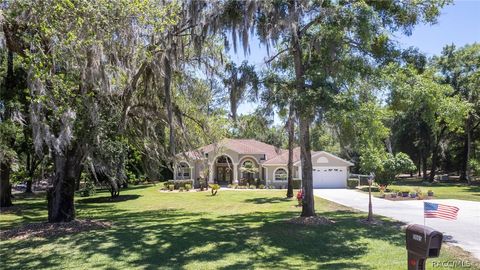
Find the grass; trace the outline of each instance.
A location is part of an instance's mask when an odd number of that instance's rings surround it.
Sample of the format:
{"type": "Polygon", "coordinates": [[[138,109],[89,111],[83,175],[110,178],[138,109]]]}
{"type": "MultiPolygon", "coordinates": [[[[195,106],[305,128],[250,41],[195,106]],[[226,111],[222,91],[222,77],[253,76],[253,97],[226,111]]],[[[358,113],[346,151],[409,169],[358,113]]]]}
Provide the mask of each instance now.
{"type": "MultiPolygon", "coordinates": [[[[480,185],[475,185],[469,186],[465,184],[452,182],[430,184],[424,182],[420,179],[408,179],[404,180],[398,180],[394,182],[394,184],[388,186],[388,190],[405,191],[414,192],[418,187],[425,193],[429,190],[433,190],[435,199],[454,199],[474,201],[480,201],[480,185]]],[[[376,196],[380,195],[377,190],[371,193],[376,196]]],[[[368,192],[368,187],[361,190],[368,192]]]]}
{"type": "MultiPolygon", "coordinates": [[[[103,192],[89,198],[77,198],[76,203],[78,218],[83,219],[89,218],[113,221],[114,225],[111,229],[86,232],[56,238],[2,241],[0,248],[1,269],[192,269],[296,269],[405,269],[407,257],[404,245],[404,232],[399,228],[401,224],[385,219],[383,226],[368,226],[359,222],[366,215],[316,197],[316,212],[335,221],[335,225],[312,227],[301,226],[285,223],[287,219],[298,216],[300,209],[294,206],[296,201],[284,199],[284,191],[265,190],[245,191],[219,191],[218,195],[213,197],[207,192],[173,193],[158,192],[159,186],[139,186],[121,192],[122,200],[114,203],[105,198],[109,195],[103,192]]],[[[17,213],[1,214],[0,221],[2,229],[14,227],[26,222],[37,222],[46,220],[46,201],[42,198],[24,198],[14,202],[23,209],[17,213]]],[[[430,259],[426,267],[432,269],[432,261],[472,260],[464,251],[444,245],[440,258],[430,259]]]]}

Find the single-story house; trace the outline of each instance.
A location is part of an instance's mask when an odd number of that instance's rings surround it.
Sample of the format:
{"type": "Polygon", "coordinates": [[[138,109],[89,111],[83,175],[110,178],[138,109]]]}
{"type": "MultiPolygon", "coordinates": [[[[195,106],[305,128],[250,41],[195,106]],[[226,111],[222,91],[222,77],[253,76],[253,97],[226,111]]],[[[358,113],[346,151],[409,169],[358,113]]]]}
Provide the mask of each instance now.
{"type": "MultiPolygon", "coordinates": [[[[288,151],[253,139],[225,139],[217,143],[208,145],[195,150],[178,154],[174,169],[174,180],[181,180],[192,179],[197,186],[199,179],[208,179],[208,183],[229,184],[238,184],[240,180],[257,178],[265,181],[266,185],[279,186],[287,186],[287,173],[288,151]]],[[[325,151],[312,151],[313,183],[314,188],[346,188],[349,169],[354,164],[325,151]]],[[[293,169],[293,179],[301,179],[301,171],[300,148],[294,148],[293,169]]]]}

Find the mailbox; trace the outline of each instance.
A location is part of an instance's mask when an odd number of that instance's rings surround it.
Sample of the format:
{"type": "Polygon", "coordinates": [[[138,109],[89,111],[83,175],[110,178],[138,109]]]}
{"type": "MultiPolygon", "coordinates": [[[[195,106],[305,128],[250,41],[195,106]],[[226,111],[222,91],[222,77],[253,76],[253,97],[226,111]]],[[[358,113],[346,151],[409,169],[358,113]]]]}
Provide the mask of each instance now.
{"type": "Polygon", "coordinates": [[[441,245],[443,240],[443,234],[429,227],[415,224],[416,225],[409,225],[406,230],[406,245],[408,253],[408,269],[417,270],[425,269],[425,262],[426,258],[431,258],[438,257],[440,254],[441,245]]]}

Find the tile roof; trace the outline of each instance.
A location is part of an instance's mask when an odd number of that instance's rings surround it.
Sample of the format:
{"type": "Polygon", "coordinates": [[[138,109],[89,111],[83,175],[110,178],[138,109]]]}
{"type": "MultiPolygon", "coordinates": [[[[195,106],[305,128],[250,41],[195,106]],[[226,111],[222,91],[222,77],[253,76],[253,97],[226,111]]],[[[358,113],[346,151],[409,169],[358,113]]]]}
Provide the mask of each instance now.
{"type": "Polygon", "coordinates": [[[240,154],[266,154],[266,160],[273,158],[284,152],[285,150],[276,147],[253,139],[225,139],[217,143],[208,145],[199,149],[205,153],[224,148],[229,149],[240,154]]]}
{"type": "MultiPolygon", "coordinates": [[[[287,164],[288,162],[288,150],[284,150],[282,153],[264,162],[263,165],[270,165],[287,164]]],[[[300,147],[296,147],[293,151],[293,162],[300,160],[300,147]]],[[[313,150],[312,153],[313,155],[313,150]]]]}
{"type": "MultiPolygon", "coordinates": [[[[178,154],[178,156],[185,156],[190,159],[198,159],[204,157],[204,153],[208,153],[214,151],[220,152],[223,149],[229,149],[240,154],[265,154],[265,161],[261,164],[266,165],[287,165],[288,161],[288,150],[279,148],[253,139],[222,139],[220,142],[208,145],[192,151],[178,154]]],[[[300,146],[293,149],[293,163],[300,161],[300,146]]],[[[323,151],[311,151],[312,156],[323,151]]],[[[351,163],[328,153],[329,155],[351,164],[351,163]]]]}

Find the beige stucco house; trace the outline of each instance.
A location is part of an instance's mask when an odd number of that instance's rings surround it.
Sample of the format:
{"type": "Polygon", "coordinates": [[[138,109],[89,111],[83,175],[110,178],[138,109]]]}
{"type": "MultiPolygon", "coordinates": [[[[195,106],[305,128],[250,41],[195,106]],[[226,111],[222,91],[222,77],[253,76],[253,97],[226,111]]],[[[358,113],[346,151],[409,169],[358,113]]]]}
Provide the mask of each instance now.
{"type": "MultiPolygon", "coordinates": [[[[250,139],[225,139],[219,142],[202,147],[196,150],[183,153],[177,155],[177,161],[174,167],[174,180],[192,179],[197,186],[199,179],[208,179],[208,183],[231,184],[237,184],[244,179],[253,179],[257,178],[265,181],[266,185],[283,186],[287,185],[287,173],[288,151],[265,143],[250,139]]],[[[349,174],[349,167],[355,165],[328,152],[321,151],[312,153],[313,177],[313,184],[315,188],[344,188],[349,174]]],[[[294,153],[294,179],[301,179],[301,171],[300,148],[295,148],[294,153]]]]}

